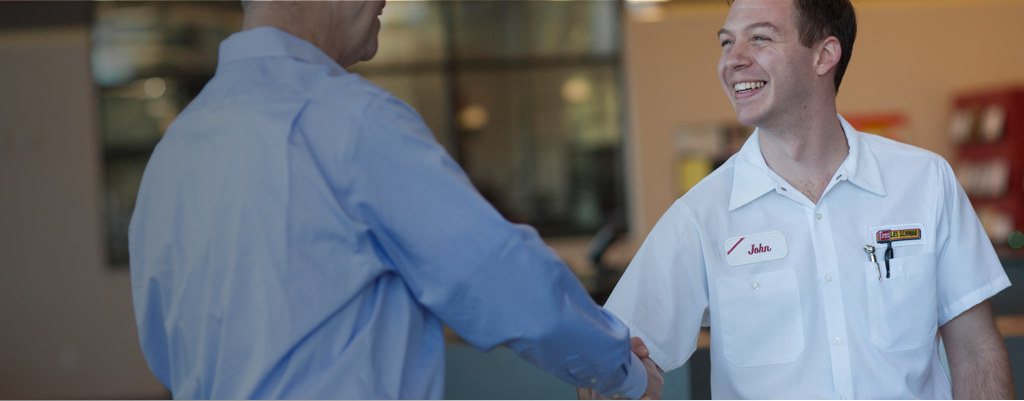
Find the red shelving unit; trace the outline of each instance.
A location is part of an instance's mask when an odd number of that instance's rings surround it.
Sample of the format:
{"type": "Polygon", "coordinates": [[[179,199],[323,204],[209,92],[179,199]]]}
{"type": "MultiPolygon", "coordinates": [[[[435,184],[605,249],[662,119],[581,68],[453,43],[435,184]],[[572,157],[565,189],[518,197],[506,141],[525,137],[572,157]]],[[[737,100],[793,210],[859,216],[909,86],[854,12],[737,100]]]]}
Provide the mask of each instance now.
{"type": "Polygon", "coordinates": [[[957,150],[954,165],[958,177],[990,236],[997,245],[1005,245],[1010,232],[1024,230],[1024,86],[1006,89],[966,94],[955,97],[950,122],[950,136],[954,141],[957,150]]]}

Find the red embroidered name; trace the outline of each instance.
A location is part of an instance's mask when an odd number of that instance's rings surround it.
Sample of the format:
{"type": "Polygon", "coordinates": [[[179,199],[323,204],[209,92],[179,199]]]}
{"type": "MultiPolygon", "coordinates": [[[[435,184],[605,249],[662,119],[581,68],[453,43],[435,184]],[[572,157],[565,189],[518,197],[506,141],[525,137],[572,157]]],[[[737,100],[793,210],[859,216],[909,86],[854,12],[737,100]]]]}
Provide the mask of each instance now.
{"type": "Polygon", "coordinates": [[[747,253],[752,255],[755,254],[762,253],[771,251],[771,248],[768,246],[763,246],[759,242],[758,246],[751,245],[751,249],[752,250],[747,253]]]}
{"type": "Polygon", "coordinates": [[[721,252],[730,266],[738,266],[764,262],[782,258],[787,255],[787,246],[784,234],[778,230],[770,232],[761,233],[726,239],[721,252]]]}

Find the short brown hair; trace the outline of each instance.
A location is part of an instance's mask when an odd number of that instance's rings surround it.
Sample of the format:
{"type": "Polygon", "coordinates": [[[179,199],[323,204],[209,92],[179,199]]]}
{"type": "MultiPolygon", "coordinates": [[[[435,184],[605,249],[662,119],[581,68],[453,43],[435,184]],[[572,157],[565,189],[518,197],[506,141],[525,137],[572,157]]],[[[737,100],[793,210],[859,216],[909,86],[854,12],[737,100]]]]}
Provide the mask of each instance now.
{"type": "Polygon", "coordinates": [[[835,89],[837,93],[851,56],[857,30],[856,14],[850,0],[794,0],[798,15],[797,27],[800,34],[801,44],[809,48],[820,41],[830,36],[835,36],[839,41],[841,48],[841,56],[836,68],[834,79],[835,89]]]}

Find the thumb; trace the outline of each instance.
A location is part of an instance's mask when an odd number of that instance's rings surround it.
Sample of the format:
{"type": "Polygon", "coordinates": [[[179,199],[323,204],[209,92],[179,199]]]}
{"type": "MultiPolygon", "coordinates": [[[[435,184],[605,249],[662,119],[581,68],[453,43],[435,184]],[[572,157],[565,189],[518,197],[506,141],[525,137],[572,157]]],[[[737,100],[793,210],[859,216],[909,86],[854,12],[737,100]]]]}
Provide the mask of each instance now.
{"type": "Polygon", "coordinates": [[[642,359],[649,358],[649,351],[645,345],[642,339],[638,337],[632,337],[630,343],[631,341],[631,349],[633,353],[637,355],[638,358],[642,359]]]}

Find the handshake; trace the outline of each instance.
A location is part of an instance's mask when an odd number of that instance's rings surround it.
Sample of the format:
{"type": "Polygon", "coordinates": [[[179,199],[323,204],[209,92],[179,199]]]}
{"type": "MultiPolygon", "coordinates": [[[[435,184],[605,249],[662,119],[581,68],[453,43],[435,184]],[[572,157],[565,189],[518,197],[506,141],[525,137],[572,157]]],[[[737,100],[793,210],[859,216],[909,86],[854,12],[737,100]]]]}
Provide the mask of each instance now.
{"type": "MultiPolygon", "coordinates": [[[[660,368],[649,358],[649,351],[641,339],[634,336],[631,340],[631,350],[635,354],[642,360],[647,374],[647,388],[640,400],[657,400],[661,399],[661,394],[664,383],[660,368]]],[[[615,399],[605,397],[595,391],[591,388],[577,388],[577,395],[580,400],[598,400],[615,399]]]]}

